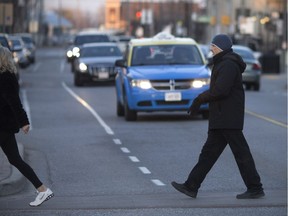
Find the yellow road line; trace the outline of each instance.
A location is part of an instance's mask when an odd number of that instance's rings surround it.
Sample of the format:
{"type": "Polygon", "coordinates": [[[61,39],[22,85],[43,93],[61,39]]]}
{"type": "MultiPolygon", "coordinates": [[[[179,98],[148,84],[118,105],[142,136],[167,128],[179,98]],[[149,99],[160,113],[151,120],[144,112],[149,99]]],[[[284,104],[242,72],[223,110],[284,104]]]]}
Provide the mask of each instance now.
{"type": "Polygon", "coordinates": [[[270,118],[264,116],[250,111],[249,110],[245,110],[245,112],[251,115],[259,118],[269,122],[276,125],[286,128],[288,128],[288,125],[283,123],[270,118]]]}

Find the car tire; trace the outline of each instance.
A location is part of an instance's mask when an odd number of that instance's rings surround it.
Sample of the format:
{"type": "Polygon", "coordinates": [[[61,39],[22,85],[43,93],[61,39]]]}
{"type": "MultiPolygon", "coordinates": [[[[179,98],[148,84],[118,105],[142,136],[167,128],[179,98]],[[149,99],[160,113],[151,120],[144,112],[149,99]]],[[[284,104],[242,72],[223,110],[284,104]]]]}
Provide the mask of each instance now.
{"type": "Polygon", "coordinates": [[[124,116],[125,112],[124,107],[118,100],[117,102],[117,116],[124,116]]]}
{"type": "Polygon", "coordinates": [[[251,84],[246,84],[246,90],[251,90],[251,84]]]}
{"type": "Polygon", "coordinates": [[[77,86],[83,86],[83,81],[82,83],[81,78],[77,72],[75,72],[74,77],[74,85],[77,86]]]}
{"type": "Polygon", "coordinates": [[[255,83],[254,86],[253,86],[255,91],[259,91],[260,89],[260,84],[259,83],[255,83]]]}
{"type": "Polygon", "coordinates": [[[128,121],[136,121],[137,119],[137,112],[132,110],[130,110],[126,97],[125,99],[124,106],[124,110],[125,120],[128,121]]]}

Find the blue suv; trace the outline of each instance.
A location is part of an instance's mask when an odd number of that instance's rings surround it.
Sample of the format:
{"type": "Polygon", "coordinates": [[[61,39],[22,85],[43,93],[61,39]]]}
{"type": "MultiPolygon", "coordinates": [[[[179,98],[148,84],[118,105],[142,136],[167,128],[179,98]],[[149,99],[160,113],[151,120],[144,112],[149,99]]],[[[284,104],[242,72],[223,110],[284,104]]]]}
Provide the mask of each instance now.
{"type": "MultiPolygon", "coordinates": [[[[117,116],[125,116],[126,121],[133,121],[137,120],[137,112],[164,111],[187,111],[195,98],[201,93],[209,88],[211,71],[206,65],[205,59],[200,49],[195,41],[190,38],[177,38],[169,34],[160,33],[153,38],[139,39],[132,39],[126,51],[125,59],[115,61],[117,75],[115,79],[117,99],[117,116]]],[[[200,112],[205,119],[208,118],[208,104],[201,105],[200,112]]]]}

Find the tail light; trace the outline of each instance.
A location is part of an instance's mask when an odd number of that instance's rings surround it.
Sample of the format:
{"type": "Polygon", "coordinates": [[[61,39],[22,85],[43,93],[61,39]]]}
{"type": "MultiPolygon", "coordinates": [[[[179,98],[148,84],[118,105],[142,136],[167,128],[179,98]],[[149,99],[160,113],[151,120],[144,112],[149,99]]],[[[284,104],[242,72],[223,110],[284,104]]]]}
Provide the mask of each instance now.
{"type": "Polygon", "coordinates": [[[253,70],[261,70],[261,68],[260,64],[254,63],[252,67],[253,70]]]}

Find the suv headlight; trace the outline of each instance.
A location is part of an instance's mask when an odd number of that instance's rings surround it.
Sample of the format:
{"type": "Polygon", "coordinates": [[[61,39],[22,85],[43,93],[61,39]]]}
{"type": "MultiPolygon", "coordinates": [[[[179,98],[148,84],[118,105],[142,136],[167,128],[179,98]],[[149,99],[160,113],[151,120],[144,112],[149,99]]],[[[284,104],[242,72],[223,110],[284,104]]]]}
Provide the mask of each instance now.
{"type": "Polygon", "coordinates": [[[80,63],[79,66],[80,71],[83,72],[87,72],[88,67],[87,66],[85,63],[80,63]]]}
{"type": "Polygon", "coordinates": [[[132,87],[138,87],[142,89],[148,89],[152,88],[152,86],[149,80],[132,80],[131,83],[132,87]]]}
{"type": "Polygon", "coordinates": [[[196,88],[201,88],[206,85],[209,85],[210,83],[210,79],[208,78],[206,79],[196,79],[191,82],[191,87],[196,88]]]}

